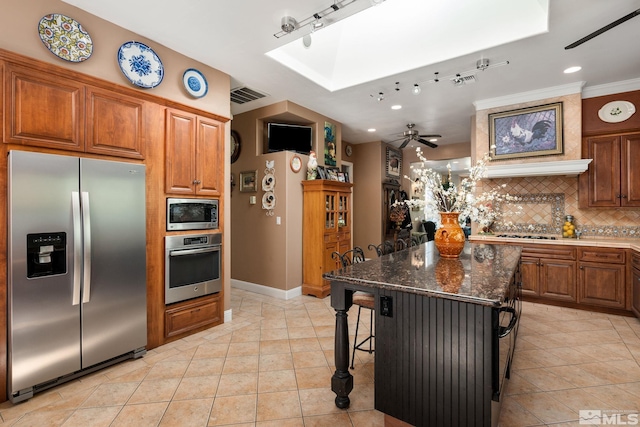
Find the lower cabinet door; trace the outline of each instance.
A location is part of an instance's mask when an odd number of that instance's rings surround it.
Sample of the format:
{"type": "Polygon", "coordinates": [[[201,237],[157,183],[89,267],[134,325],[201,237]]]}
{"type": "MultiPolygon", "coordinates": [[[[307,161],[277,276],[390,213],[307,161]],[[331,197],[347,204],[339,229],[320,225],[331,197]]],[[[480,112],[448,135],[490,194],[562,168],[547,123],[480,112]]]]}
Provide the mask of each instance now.
{"type": "Polygon", "coordinates": [[[579,264],[579,303],[589,304],[597,306],[619,308],[625,308],[625,265],[590,263],[583,262],[579,264]]]}
{"type": "Polygon", "coordinates": [[[575,261],[571,261],[540,259],[540,296],[556,300],[575,302],[577,300],[576,295],[576,286],[575,261]]]}

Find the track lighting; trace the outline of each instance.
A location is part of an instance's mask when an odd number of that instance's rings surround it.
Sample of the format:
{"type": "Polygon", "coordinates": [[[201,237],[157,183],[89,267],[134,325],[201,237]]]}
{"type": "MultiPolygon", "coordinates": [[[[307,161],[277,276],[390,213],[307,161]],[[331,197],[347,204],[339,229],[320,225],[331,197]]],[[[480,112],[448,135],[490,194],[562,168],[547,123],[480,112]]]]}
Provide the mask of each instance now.
{"type": "Polygon", "coordinates": [[[413,85],[412,92],[415,95],[419,95],[421,93],[421,89],[419,85],[417,83],[413,85]]]}
{"type": "MultiPolygon", "coordinates": [[[[292,17],[288,16],[283,17],[281,21],[281,31],[274,34],[274,37],[279,38],[291,33],[304,27],[310,26],[312,32],[324,26],[337,21],[341,18],[329,21],[328,20],[320,21],[329,15],[359,0],[334,0],[334,3],[322,10],[317,12],[306,18],[298,21],[292,17]]],[[[376,0],[380,2],[384,0],[376,0]]]]}
{"type": "Polygon", "coordinates": [[[374,98],[379,102],[384,100],[384,94],[383,92],[379,92],[377,95],[371,94],[373,95],[369,95],[374,98]]]}
{"type": "Polygon", "coordinates": [[[292,17],[288,16],[284,16],[281,21],[281,28],[284,33],[290,33],[294,31],[297,27],[297,23],[295,19],[292,17]]]}

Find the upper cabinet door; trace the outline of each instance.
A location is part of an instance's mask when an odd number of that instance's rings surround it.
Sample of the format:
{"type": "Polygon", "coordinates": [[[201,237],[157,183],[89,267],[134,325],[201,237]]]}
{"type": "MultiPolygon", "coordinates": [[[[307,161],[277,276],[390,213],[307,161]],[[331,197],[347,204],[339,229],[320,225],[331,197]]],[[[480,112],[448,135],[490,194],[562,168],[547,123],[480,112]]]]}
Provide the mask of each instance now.
{"type": "Polygon", "coordinates": [[[195,194],[196,177],[195,168],[195,158],[196,116],[174,109],[166,109],[166,137],[165,146],[166,172],[166,192],[176,194],[195,194]]]}
{"type": "Polygon", "coordinates": [[[86,152],[138,159],[144,159],[145,141],[145,133],[144,112],[145,102],[139,99],[95,87],[87,86],[87,119],[86,152]]]}
{"type": "Polygon", "coordinates": [[[583,157],[589,158],[593,159],[587,171],[580,176],[581,184],[580,189],[581,207],[615,207],[620,206],[620,141],[618,136],[599,137],[587,138],[583,143],[583,157]]]}
{"type": "Polygon", "coordinates": [[[623,196],[621,206],[626,207],[640,207],[640,134],[626,135],[621,137],[622,152],[621,171],[621,192],[623,196]]]}
{"type": "Polygon", "coordinates": [[[197,121],[197,139],[195,155],[196,172],[197,176],[196,193],[209,196],[219,196],[223,193],[224,161],[224,125],[217,121],[199,117],[197,121]]]}
{"type": "Polygon", "coordinates": [[[77,151],[84,151],[84,85],[80,82],[13,64],[5,63],[5,129],[3,142],[24,144],[77,151]]]}

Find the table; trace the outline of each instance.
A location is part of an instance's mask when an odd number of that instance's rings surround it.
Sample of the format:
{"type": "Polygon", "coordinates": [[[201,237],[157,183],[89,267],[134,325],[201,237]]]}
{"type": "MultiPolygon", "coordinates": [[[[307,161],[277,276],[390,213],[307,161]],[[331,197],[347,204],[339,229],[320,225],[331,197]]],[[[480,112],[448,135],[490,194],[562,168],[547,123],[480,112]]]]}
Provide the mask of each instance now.
{"type": "Polygon", "coordinates": [[[331,305],[336,310],[335,337],[335,360],[336,370],[331,379],[332,390],[336,393],[335,403],[338,408],[347,408],[350,403],[349,394],[353,389],[353,377],[348,370],[350,345],[348,332],[347,313],[352,304],[352,296],[355,291],[374,293],[376,342],[375,365],[375,407],[384,413],[413,425],[490,425],[496,420],[504,378],[508,378],[519,318],[520,247],[467,243],[459,259],[440,258],[432,242],[424,244],[323,274],[331,283],[331,305]]]}

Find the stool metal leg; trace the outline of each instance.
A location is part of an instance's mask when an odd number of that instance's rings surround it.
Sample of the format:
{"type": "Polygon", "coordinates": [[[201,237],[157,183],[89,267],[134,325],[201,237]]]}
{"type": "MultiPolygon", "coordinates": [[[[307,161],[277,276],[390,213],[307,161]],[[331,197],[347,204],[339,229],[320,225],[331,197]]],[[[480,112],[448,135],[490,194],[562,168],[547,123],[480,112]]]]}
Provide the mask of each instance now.
{"type": "Polygon", "coordinates": [[[355,331],[354,344],[352,354],[351,364],[350,368],[354,370],[354,363],[355,355],[357,347],[357,337],[359,326],[360,319],[360,315],[362,307],[360,305],[358,308],[358,313],[356,327],[355,331]]]}

